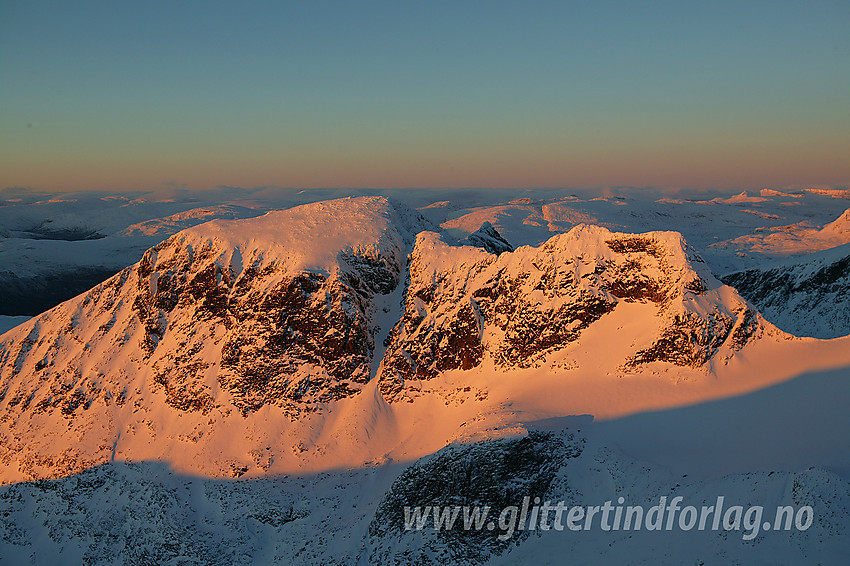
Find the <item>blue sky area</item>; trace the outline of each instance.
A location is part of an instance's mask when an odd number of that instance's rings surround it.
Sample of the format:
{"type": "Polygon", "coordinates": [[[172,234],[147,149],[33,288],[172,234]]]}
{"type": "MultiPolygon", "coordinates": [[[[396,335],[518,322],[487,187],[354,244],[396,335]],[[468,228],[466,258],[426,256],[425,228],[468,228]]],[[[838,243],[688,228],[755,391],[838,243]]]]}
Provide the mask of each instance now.
{"type": "Polygon", "coordinates": [[[807,184],[847,184],[850,176],[850,2],[252,2],[0,2],[0,185],[59,190],[154,188],[172,182],[199,189],[218,185],[332,187],[492,186],[497,187],[629,185],[750,188],[807,184]]]}

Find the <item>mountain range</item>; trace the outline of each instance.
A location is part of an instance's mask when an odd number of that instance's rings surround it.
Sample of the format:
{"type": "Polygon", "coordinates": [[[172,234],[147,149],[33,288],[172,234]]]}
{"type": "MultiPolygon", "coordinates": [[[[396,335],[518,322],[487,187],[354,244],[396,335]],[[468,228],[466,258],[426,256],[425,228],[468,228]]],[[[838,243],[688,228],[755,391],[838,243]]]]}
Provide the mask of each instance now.
{"type": "MultiPolygon", "coordinates": [[[[536,201],[520,202],[466,220],[436,222],[433,213],[379,195],[317,201],[240,219],[217,219],[178,231],[147,250],[138,262],[0,336],[0,483],[1,508],[16,519],[0,529],[0,555],[45,562],[67,549],[91,562],[163,562],[189,553],[200,563],[260,556],[310,561],[404,563],[509,561],[521,547],[538,554],[565,547],[581,556],[593,556],[591,541],[563,541],[539,533],[504,544],[475,535],[398,535],[392,514],[416,493],[434,503],[474,492],[477,502],[502,485],[526,486],[526,493],[577,500],[627,491],[635,497],[650,498],[660,490],[676,490],[707,500],[713,491],[781,501],[822,501],[815,530],[796,534],[792,555],[825,560],[848,549],[838,525],[846,524],[850,461],[841,447],[850,431],[839,401],[847,399],[850,337],[821,340],[793,335],[781,315],[789,309],[808,312],[813,325],[827,292],[837,302],[847,281],[842,247],[785,267],[727,274],[720,281],[694,247],[675,231],[622,232],[583,216],[537,243],[516,243],[498,229],[500,214],[537,206],[536,201]],[[77,516],[117,547],[69,527],[47,526],[44,555],[16,528],[48,513],[48,501],[66,501],[65,522],[77,516]],[[792,407],[795,399],[826,399],[820,412],[792,407]],[[111,489],[127,506],[124,519],[107,509],[111,489]],[[227,546],[203,533],[232,524],[227,546]],[[789,425],[776,419],[801,419],[779,443],[773,433],[789,425]],[[333,542],[330,534],[310,540],[309,529],[324,529],[351,542],[333,542]],[[152,500],[165,516],[142,518],[152,500]],[[770,405],[764,391],[785,391],[770,405]],[[751,417],[751,430],[729,425],[751,417]],[[733,399],[748,399],[743,408],[728,409],[733,399]],[[818,552],[810,551],[814,539],[827,541],[818,552]],[[526,470],[516,458],[537,462],[526,470]]],[[[728,540],[715,552],[704,533],[705,557],[752,558],[752,546],[728,540]]],[[[656,544],[617,537],[615,558],[659,549],[656,544]]],[[[688,543],[685,537],[667,555],[681,558],[688,543]]],[[[836,317],[833,335],[847,322],[836,317]]]]}

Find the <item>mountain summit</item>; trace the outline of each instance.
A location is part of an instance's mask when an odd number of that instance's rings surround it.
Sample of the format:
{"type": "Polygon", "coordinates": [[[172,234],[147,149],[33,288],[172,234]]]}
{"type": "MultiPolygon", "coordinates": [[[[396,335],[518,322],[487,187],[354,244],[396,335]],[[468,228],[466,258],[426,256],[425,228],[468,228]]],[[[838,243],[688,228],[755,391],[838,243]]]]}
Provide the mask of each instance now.
{"type": "Polygon", "coordinates": [[[410,264],[411,282],[406,292],[404,315],[393,332],[380,377],[381,391],[390,399],[397,399],[404,391],[449,369],[470,369],[489,362],[502,370],[542,365],[547,357],[578,342],[589,327],[626,303],[638,303],[647,308],[629,311],[630,324],[644,324],[642,337],[629,348],[620,348],[617,335],[599,337],[606,343],[601,350],[627,370],[657,361],[696,368],[710,361],[720,349],[730,356],[765,328],[758,314],[732,289],[717,281],[696,254],[676,232],[614,233],[600,226],[578,225],[567,233],[555,236],[538,248],[526,246],[500,256],[478,248],[451,246],[434,232],[419,233],[410,264]]]}

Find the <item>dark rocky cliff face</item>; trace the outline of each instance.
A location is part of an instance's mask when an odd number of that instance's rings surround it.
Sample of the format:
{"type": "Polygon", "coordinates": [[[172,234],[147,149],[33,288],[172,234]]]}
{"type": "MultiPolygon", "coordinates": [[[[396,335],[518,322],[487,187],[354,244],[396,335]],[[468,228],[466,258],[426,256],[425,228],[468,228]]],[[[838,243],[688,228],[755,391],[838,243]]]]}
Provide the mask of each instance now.
{"type": "Polygon", "coordinates": [[[272,261],[250,265],[237,273],[222,260],[225,251],[212,248],[193,249],[171,239],[147,253],[137,268],[137,292],[133,305],[139,322],[145,330],[140,346],[155,367],[155,380],[165,389],[169,404],[181,410],[208,410],[212,404],[210,393],[193,385],[199,372],[218,362],[218,384],[230,393],[237,408],[243,412],[254,411],[267,404],[282,406],[294,416],[301,411],[315,409],[315,405],[355,394],[370,377],[370,367],[374,345],[371,300],[376,293],[391,291],[398,282],[399,266],[384,258],[373,258],[350,253],[344,256],[345,269],[329,275],[307,271],[293,272],[272,261]],[[213,342],[219,355],[211,361],[198,354],[213,342]],[[158,346],[169,333],[177,341],[164,352],[158,352],[158,346]]]}
{"type": "Polygon", "coordinates": [[[558,435],[546,432],[532,431],[525,437],[494,440],[463,445],[450,445],[433,455],[412,464],[396,479],[381,501],[369,526],[368,536],[373,549],[369,562],[384,564],[427,564],[450,563],[478,564],[505,553],[509,547],[518,545],[532,535],[532,531],[517,531],[509,540],[500,529],[476,528],[464,529],[462,515],[450,529],[435,530],[432,514],[424,530],[405,529],[404,509],[422,509],[487,508],[493,523],[502,509],[520,504],[523,498],[545,500],[554,488],[569,490],[568,486],[556,480],[559,470],[570,460],[580,457],[584,449],[585,439],[572,433],[558,435]]]}

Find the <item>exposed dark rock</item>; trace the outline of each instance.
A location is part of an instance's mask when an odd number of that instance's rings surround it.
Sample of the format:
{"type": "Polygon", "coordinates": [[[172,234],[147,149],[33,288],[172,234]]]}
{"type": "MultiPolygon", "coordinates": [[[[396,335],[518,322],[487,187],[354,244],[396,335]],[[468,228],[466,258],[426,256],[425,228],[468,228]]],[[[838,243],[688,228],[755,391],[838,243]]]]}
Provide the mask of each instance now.
{"type": "Polygon", "coordinates": [[[660,361],[672,363],[681,366],[699,367],[710,359],[729,335],[735,320],[718,312],[709,317],[702,317],[694,313],[676,314],[660,338],[649,348],[638,352],[626,365],[632,367],[639,364],[660,361]]]}
{"type": "Polygon", "coordinates": [[[628,235],[605,241],[611,250],[621,254],[639,252],[643,252],[658,258],[661,257],[662,250],[658,245],[656,241],[649,237],[640,235],[628,235]]]}
{"type": "Polygon", "coordinates": [[[747,306],[739,316],[739,321],[733,330],[730,339],[730,345],[734,350],[739,351],[759,332],[761,327],[758,320],[758,313],[747,306]]]}
{"type": "Polygon", "coordinates": [[[318,401],[325,402],[353,394],[358,389],[352,385],[368,382],[373,339],[367,318],[368,304],[352,287],[337,279],[326,279],[320,275],[306,272],[283,280],[274,290],[262,293],[250,293],[237,301],[233,310],[233,329],[222,343],[220,384],[233,394],[237,406],[244,411],[254,410],[268,403],[284,404],[288,401],[308,403],[318,401]]]}
{"type": "Polygon", "coordinates": [[[798,336],[811,336],[819,338],[833,338],[850,334],[850,258],[848,245],[824,252],[802,257],[796,262],[768,269],[755,269],[728,274],[722,277],[723,282],[734,287],[749,301],[754,304],[765,317],[783,330],[798,336]]]}
{"type": "Polygon", "coordinates": [[[492,308],[496,315],[496,324],[504,333],[505,341],[495,354],[495,358],[502,366],[530,367],[549,353],[561,348],[578,339],[580,333],[603,315],[611,311],[616,303],[586,292],[578,292],[574,301],[554,309],[544,308],[525,299],[519,287],[509,282],[506,286],[506,292],[502,293],[492,308]]]}
{"type": "Polygon", "coordinates": [[[615,297],[629,301],[648,301],[660,303],[668,298],[667,294],[669,290],[663,287],[661,282],[654,279],[645,273],[643,264],[636,260],[631,259],[620,265],[612,265],[614,273],[612,279],[605,287],[615,297]]]}
{"type": "Polygon", "coordinates": [[[565,347],[578,338],[581,332],[614,307],[616,303],[602,291],[593,292],[576,288],[573,269],[569,266],[540,263],[541,270],[534,273],[513,272],[504,268],[484,280],[475,276],[479,273],[492,270],[496,255],[484,256],[480,263],[459,272],[439,272],[433,277],[418,277],[424,259],[415,253],[410,269],[415,278],[407,290],[403,317],[393,330],[383,362],[380,389],[388,399],[397,399],[406,379],[427,380],[448,369],[469,369],[480,365],[486,350],[482,342],[485,327],[496,327],[504,338],[491,346],[491,353],[497,364],[507,367],[529,367],[535,365],[549,353],[565,347]],[[529,292],[538,291],[549,300],[544,304],[529,300],[529,292]]]}
{"type": "Polygon", "coordinates": [[[215,341],[220,343],[219,384],[231,393],[236,406],[245,414],[269,403],[286,407],[293,415],[314,405],[353,394],[369,377],[373,339],[368,320],[370,298],[374,292],[388,290],[397,280],[397,267],[390,271],[388,261],[348,255],[345,261],[357,267],[354,272],[343,272],[330,278],[314,272],[291,273],[273,263],[249,266],[238,275],[214,261],[212,251],[184,249],[176,242],[167,242],[148,252],[138,266],[138,291],[133,306],[145,331],[142,347],[149,357],[168,333],[179,340],[178,348],[156,362],[159,384],[163,386],[169,404],[181,410],[209,410],[213,403],[205,387],[191,386],[191,377],[203,369],[188,349],[200,350],[213,336],[198,334],[197,321],[221,322],[228,331],[215,341]],[[177,309],[186,316],[171,317],[177,309]]]}
{"type": "Polygon", "coordinates": [[[528,538],[532,531],[518,529],[510,538],[502,536],[503,530],[486,528],[486,521],[478,528],[464,529],[462,508],[489,507],[489,521],[497,521],[502,510],[511,506],[521,506],[524,497],[545,499],[559,470],[569,459],[579,457],[583,448],[583,441],[570,435],[564,438],[550,433],[531,431],[527,437],[449,446],[433,455],[411,465],[397,478],[379,505],[369,528],[369,538],[381,545],[374,545],[378,550],[370,558],[371,562],[385,564],[406,564],[481,563],[528,538]],[[453,529],[434,530],[433,514],[423,530],[405,530],[405,508],[411,509],[418,506],[421,510],[461,508],[453,529]]]}
{"type": "Polygon", "coordinates": [[[513,246],[506,240],[501,235],[492,225],[489,221],[485,221],[479,229],[471,234],[464,240],[459,243],[466,244],[482,248],[490,253],[498,255],[505,252],[510,252],[514,250],[513,246]]]}

